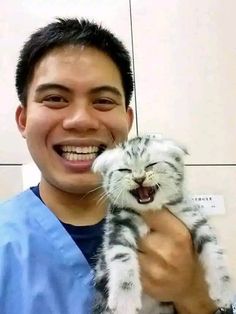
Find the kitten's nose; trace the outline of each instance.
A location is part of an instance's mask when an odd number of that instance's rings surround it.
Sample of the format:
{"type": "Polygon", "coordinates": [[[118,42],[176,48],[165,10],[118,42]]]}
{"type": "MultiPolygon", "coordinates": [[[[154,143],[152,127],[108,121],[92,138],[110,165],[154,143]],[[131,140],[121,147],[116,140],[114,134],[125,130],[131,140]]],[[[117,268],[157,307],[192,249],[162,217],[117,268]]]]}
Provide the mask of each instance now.
{"type": "Polygon", "coordinates": [[[142,176],[140,177],[133,177],[133,181],[140,185],[143,183],[146,178],[146,176],[142,176]]]}

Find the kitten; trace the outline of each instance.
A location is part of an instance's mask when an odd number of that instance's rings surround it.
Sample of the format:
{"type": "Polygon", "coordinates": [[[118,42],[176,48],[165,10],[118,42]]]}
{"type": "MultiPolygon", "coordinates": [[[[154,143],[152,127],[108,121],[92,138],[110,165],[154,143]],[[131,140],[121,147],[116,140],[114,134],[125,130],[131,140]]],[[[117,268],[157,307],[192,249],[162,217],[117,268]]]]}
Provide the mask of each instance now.
{"type": "Polygon", "coordinates": [[[210,297],[214,300],[219,307],[229,307],[232,302],[231,295],[230,280],[222,251],[218,245],[216,237],[206,218],[184,193],[184,166],[183,157],[187,152],[173,141],[164,139],[159,136],[152,135],[148,136],[136,137],[111,150],[107,150],[96,159],[93,166],[93,171],[102,173],[103,180],[103,187],[110,201],[106,219],[103,244],[95,272],[95,286],[96,290],[94,314],[135,314],[139,313],[152,314],[174,314],[174,305],[170,302],[158,302],[142,294],[139,272],[139,266],[137,256],[137,239],[148,233],[149,229],[142,219],[140,213],[152,209],[159,209],[166,207],[187,226],[191,233],[195,248],[205,272],[205,279],[209,286],[210,297]]]}

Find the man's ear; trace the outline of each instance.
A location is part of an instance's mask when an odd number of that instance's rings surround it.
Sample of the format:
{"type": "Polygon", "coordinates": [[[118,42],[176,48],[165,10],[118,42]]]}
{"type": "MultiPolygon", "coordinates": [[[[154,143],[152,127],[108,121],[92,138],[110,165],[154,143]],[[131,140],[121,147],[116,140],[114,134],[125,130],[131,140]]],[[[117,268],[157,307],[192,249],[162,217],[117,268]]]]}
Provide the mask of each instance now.
{"type": "Polygon", "coordinates": [[[26,107],[22,105],[18,105],[18,106],[15,113],[15,119],[19,130],[21,134],[25,139],[26,135],[25,137],[26,124],[26,119],[27,111],[26,107]]]}
{"type": "Polygon", "coordinates": [[[131,129],[133,124],[134,116],[133,110],[129,105],[127,108],[127,114],[128,128],[129,132],[131,129]]]}

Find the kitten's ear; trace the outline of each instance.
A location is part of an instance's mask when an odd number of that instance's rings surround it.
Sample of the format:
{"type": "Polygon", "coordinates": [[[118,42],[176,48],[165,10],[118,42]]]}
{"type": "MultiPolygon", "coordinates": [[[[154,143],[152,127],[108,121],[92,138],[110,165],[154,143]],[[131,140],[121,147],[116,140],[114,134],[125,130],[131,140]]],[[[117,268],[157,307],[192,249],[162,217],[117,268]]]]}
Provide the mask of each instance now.
{"type": "Polygon", "coordinates": [[[178,151],[184,156],[185,155],[189,155],[189,154],[186,147],[182,144],[179,143],[174,140],[166,138],[165,139],[161,133],[154,133],[152,134],[146,135],[146,137],[152,140],[155,140],[162,143],[167,143],[169,147],[170,146],[178,151]]]}
{"type": "Polygon", "coordinates": [[[170,147],[173,152],[173,157],[178,158],[176,159],[182,158],[180,159],[184,159],[185,156],[189,154],[186,147],[183,145],[173,141],[169,141],[169,143],[170,147]]]}
{"type": "Polygon", "coordinates": [[[105,150],[102,154],[97,157],[93,163],[92,167],[92,171],[96,173],[97,172],[102,173],[100,174],[105,174],[110,167],[115,163],[116,156],[121,153],[118,150],[118,148],[114,148],[116,149],[105,150]]]}
{"type": "Polygon", "coordinates": [[[93,163],[92,167],[92,171],[96,173],[105,173],[107,169],[107,163],[109,163],[109,151],[107,150],[102,153],[102,154],[97,157],[93,163]]]}
{"type": "Polygon", "coordinates": [[[187,148],[182,144],[176,143],[175,144],[177,148],[178,148],[182,151],[183,155],[189,155],[187,148]]]}

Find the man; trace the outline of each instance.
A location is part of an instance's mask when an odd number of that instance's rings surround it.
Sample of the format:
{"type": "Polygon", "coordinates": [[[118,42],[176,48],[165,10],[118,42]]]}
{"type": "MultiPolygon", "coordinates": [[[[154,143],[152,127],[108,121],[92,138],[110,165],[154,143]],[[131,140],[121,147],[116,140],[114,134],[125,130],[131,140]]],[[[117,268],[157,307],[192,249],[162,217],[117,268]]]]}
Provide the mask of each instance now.
{"type": "MultiPolygon", "coordinates": [[[[104,150],[126,139],[133,120],[133,112],[129,106],[133,88],[133,82],[129,55],[122,43],[106,30],[99,26],[84,20],[70,19],[66,20],[60,19],[34,33],[24,46],[21,52],[16,71],[16,87],[21,104],[16,111],[16,120],[22,136],[26,139],[29,150],[42,175],[39,186],[27,190],[1,206],[0,213],[0,314],[37,314],[41,313],[84,314],[90,313],[93,296],[92,280],[94,259],[101,241],[103,220],[106,208],[106,201],[100,201],[102,192],[99,178],[91,172],[91,166],[96,156],[104,150]]],[[[210,314],[216,312],[216,307],[209,297],[202,272],[193,251],[190,234],[183,225],[167,211],[163,210],[156,214],[150,212],[144,218],[153,230],[146,238],[139,240],[141,275],[144,290],[150,295],[160,300],[174,301],[177,313],[210,314]]]]}

